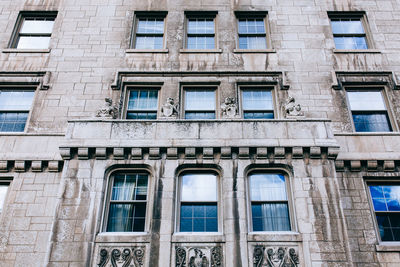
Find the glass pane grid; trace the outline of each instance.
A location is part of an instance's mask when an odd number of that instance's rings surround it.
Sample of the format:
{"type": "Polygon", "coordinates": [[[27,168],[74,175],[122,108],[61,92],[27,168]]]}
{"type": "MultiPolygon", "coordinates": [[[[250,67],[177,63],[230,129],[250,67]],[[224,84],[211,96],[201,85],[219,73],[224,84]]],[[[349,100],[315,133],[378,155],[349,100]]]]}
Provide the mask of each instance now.
{"type": "Polygon", "coordinates": [[[109,232],[129,232],[144,231],[144,226],[145,224],[147,192],[148,180],[147,175],[139,174],[116,174],[113,179],[113,183],[111,191],[108,219],[107,230],[109,232]]]}
{"type": "Polygon", "coordinates": [[[208,18],[189,18],[188,21],[188,34],[214,34],[214,19],[208,18]]]}
{"type": "Polygon", "coordinates": [[[386,110],[386,109],[383,97],[381,91],[348,91],[347,93],[351,110],[356,111],[372,111],[370,110],[378,111],[382,111],[386,110]]]}
{"type": "Polygon", "coordinates": [[[332,32],[333,32],[335,44],[336,49],[368,49],[368,46],[366,36],[361,19],[357,18],[343,18],[341,19],[331,19],[332,32]]]}
{"type": "Polygon", "coordinates": [[[164,20],[160,18],[139,18],[138,21],[137,33],[141,33],[143,34],[150,33],[163,34],[164,30],[164,20]]]}
{"type": "Polygon", "coordinates": [[[267,47],[266,41],[266,37],[264,36],[239,36],[239,49],[266,49],[267,47]]]}
{"type": "Polygon", "coordinates": [[[158,90],[130,90],[127,110],[127,119],[156,119],[157,115],[158,101],[158,90]]]}
{"type": "Polygon", "coordinates": [[[183,232],[218,232],[217,203],[207,204],[201,204],[181,203],[181,208],[180,231],[183,232]]]}
{"type": "Polygon", "coordinates": [[[248,19],[239,19],[238,22],[239,34],[265,34],[265,27],[264,20],[261,18],[256,18],[252,19],[246,18],[248,19]]]}
{"type": "Polygon", "coordinates": [[[138,49],[162,49],[163,47],[163,37],[153,36],[138,36],[136,37],[136,41],[135,48],[138,49]]]}
{"type": "Polygon", "coordinates": [[[12,111],[10,110],[17,111],[15,110],[24,111],[29,111],[31,107],[32,102],[34,95],[34,91],[14,90],[0,90],[0,111],[12,111]]]}
{"type": "Polygon", "coordinates": [[[389,122],[388,116],[386,112],[375,113],[369,112],[359,112],[353,111],[352,114],[354,124],[356,132],[390,132],[393,130],[392,129],[389,122]]]}
{"type": "Polygon", "coordinates": [[[214,111],[215,109],[216,104],[215,95],[215,91],[213,90],[208,90],[200,89],[190,90],[186,89],[185,92],[185,111],[214,111]]]}
{"type": "Polygon", "coordinates": [[[287,203],[256,203],[252,202],[252,213],[253,231],[291,231],[290,223],[288,205],[287,203]]]}
{"type": "Polygon", "coordinates": [[[188,36],[187,41],[187,48],[190,49],[214,49],[215,47],[215,42],[214,37],[196,36],[188,36]]]}
{"type": "Polygon", "coordinates": [[[0,110],[0,132],[23,132],[25,128],[26,123],[28,116],[28,112],[1,112],[0,110]]]}

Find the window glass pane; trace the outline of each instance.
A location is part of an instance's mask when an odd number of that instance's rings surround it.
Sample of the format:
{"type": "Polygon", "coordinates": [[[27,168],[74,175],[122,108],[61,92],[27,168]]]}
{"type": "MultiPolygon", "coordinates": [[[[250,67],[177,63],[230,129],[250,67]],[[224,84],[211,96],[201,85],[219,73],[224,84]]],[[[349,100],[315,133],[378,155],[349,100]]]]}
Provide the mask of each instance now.
{"type": "Polygon", "coordinates": [[[211,174],[186,174],[181,177],[182,186],[181,187],[181,201],[217,201],[217,180],[215,175],[211,174]]]}
{"type": "Polygon", "coordinates": [[[0,132],[23,132],[25,128],[25,126],[28,116],[28,112],[0,112],[0,132]]]}
{"type": "Polygon", "coordinates": [[[147,190],[147,180],[148,182],[147,176],[141,175],[115,175],[113,184],[111,200],[146,200],[147,190]]]}
{"type": "Polygon", "coordinates": [[[358,19],[353,20],[347,19],[348,20],[344,19],[340,20],[332,20],[332,30],[334,34],[361,34],[365,33],[361,21],[358,19]]]}
{"type": "Polygon", "coordinates": [[[138,36],[136,37],[136,41],[135,48],[138,49],[162,49],[163,47],[163,37],[153,36],[138,36]]]}
{"type": "Polygon", "coordinates": [[[128,105],[128,110],[157,110],[158,102],[158,90],[130,90],[128,105]]]}
{"type": "Polygon", "coordinates": [[[107,229],[108,232],[125,232],[140,231],[144,231],[145,213],[146,207],[146,203],[124,204],[117,204],[111,203],[110,206],[108,222],[107,229]]]}
{"type": "Polygon", "coordinates": [[[195,36],[191,36],[187,38],[187,48],[190,49],[213,49],[215,48],[215,44],[214,37],[195,36]]]}
{"type": "Polygon", "coordinates": [[[239,19],[238,21],[239,25],[239,34],[246,34],[253,33],[255,34],[262,33],[260,34],[265,33],[265,29],[264,20],[260,18],[261,19],[239,19]]]}
{"type": "Polygon", "coordinates": [[[180,232],[214,232],[218,231],[217,206],[216,204],[199,204],[181,203],[180,222],[180,232]]]}
{"type": "Polygon", "coordinates": [[[261,204],[258,203],[254,204],[253,202],[252,207],[253,215],[252,213],[253,231],[290,231],[290,225],[289,212],[287,203],[269,203],[261,204]]]}
{"type": "Polygon", "coordinates": [[[254,89],[247,89],[242,91],[243,101],[243,109],[246,110],[273,110],[272,96],[272,92],[270,90],[254,89]]]}
{"type": "Polygon", "coordinates": [[[8,185],[0,184],[0,214],[1,214],[4,208],[4,205],[7,192],[8,188],[8,185]]]}
{"type": "Polygon", "coordinates": [[[164,31],[164,20],[159,18],[140,18],[138,21],[137,33],[151,33],[162,34],[164,31]]]}
{"type": "Polygon", "coordinates": [[[239,37],[239,48],[242,49],[265,49],[267,48],[266,39],[265,37],[260,37],[256,36],[254,37],[239,37]]]}
{"type": "Polygon", "coordinates": [[[250,188],[251,192],[250,193],[252,201],[270,201],[283,200],[287,200],[286,188],[285,181],[285,177],[280,174],[252,174],[248,177],[250,177],[250,188]]]}
{"type": "Polygon", "coordinates": [[[191,34],[214,34],[214,21],[213,19],[197,18],[192,18],[188,19],[188,33],[191,34]]]}
{"type": "Polygon", "coordinates": [[[48,20],[50,19],[45,20],[37,19],[24,19],[20,32],[21,33],[27,34],[31,33],[40,34],[51,34],[52,32],[53,27],[54,23],[54,20],[48,20]]]}
{"type": "Polygon", "coordinates": [[[49,47],[50,37],[32,36],[33,37],[24,36],[20,36],[18,41],[17,48],[20,49],[46,49],[49,47]]]}
{"type": "Polygon", "coordinates": [[[215,119],[215,112],[185,112],[185,119],[205,120],[210,119],[215,119]]]}
{"type": "Polygon", "coordinates": [[[189,110],[204,111],[215,110],[216,101],[215,98],[215,91],[213,90],[208,90],[197,89],[193,90],[185,90],[185,110],[191,111],[189,110]]]}
{"type": "Polygon", "coordinates": [[[4,90],[0,90],[0,110],[6,111],[7,110],[24,110],[29,111],[31,107],[32,102],[34,95],[34,91],[28,91],[4,90]]]}
{"type": "Polygon", "coordinates": [[[274,113],[272,112],[246,112],[245,110],[244,115],[244,119],[273,119],[274,117],[274,113]]]}
{"type": "Polygon", "coordinates": [[[381,112],[376,114],[369,112],[363,113],[365,112],[357,112],[353,111],[352,114],[353,120],[356,132],[388,132],[392,131],[387,114],[386,112],[381,112]]]}
{"type": "Polygon", "coordinates": [[[147,120],[153,120],[157,118],[157,113],[155,112],[128,112],[127,115],[127,119],[147,120]]]}
{"type": "Polygon", "coordinates": [[[378,226],[379,233],[382,241],[400,241],[400,213],[394,213],[390,214],[378,214],[376,215],[378,226]]]}
{"type": "Polygon", "coordinates": [[[348,96],[351,110],[363,110],[367,111],[376,110],[386,110],[384,102],[382,95],[380,91],[349,91],[347,92],[348,96]]]}

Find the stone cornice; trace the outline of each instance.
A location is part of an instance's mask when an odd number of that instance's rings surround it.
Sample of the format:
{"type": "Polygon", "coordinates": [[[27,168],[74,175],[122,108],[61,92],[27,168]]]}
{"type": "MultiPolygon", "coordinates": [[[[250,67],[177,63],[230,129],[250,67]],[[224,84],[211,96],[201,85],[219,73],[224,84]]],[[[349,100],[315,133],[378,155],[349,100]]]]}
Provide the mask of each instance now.
{"type": "Polygon", "coordinates": [[[60,160],[0,160],[0,173],[17,172],[30,172],[28,171],[35,172],[61,172],[63,168],[64,161],[60,160]]]}
{"type": "Polygon", "coordinates": [[[380,171],[389,172],[394,172],[400,169],[400,161],[390,160],[336,160],[335,162],[336,172],[344,172],[348,171],[353,172],[360,172],[364,171],[369,172],[382,172],[380,171]]]}
{"type": "Polygon", "coordinates": [[[0,71],[0,85],[39,85],[39,90],[48,90],[50,87],[50,82],[51,72],[47,71],[0,71]]]}
{"type": "Polygon", "coordinates": [[[344,86],[359,85],[387,85],[391,88],[395,90],[400,89],[400,86],[394,73],[390,71],[377,71],[373,72],[369,71],[365,72],[366,71],[332,71],[332,79],[333,81],[332,88],[336,90],[341,90],[344,86]]]}
{"type": "Polygon", "coordinates": [[[319,159],[325,158],[335,160],[339,152],[339,147],[332,146],[328,147],[319,146],[307,147],[296,146],[292,147],[65,147],[60,147],[61,157],[65,160],[76,158],[80,160],[94,159],[101,160],[111,159],[120,160],[139,160],[148,159],[152,160],[165,159],[169,160],[184,159],[202,159],[206,160],[239,158],[237,159],[266,159],[270,160],[279,159],[302,159],[304,158],[319,159]]]}

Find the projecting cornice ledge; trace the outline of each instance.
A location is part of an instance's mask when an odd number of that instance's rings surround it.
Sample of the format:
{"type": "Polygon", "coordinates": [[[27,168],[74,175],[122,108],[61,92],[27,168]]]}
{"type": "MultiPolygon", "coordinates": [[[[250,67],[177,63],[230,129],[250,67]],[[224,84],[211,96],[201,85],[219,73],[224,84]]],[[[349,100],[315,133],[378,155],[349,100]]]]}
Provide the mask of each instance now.
{"type": "Polygon", "coordinates": [[[388,86],[394,90],[400,89],[400,84],[399,84],[396,76],[393,72],[389,71],[378,71],[374,72],[356,71],[332,71],[332,78],[333,82],[331,87],[336,90],[342,90],[345,86],[364,85],[384,85],[388,86]]]}
{"type": "Polygon", "coordinates": [[[20,71],[22,72],[16,71],[0,71],[0,85],[21,85],[25,86],[34,85],[38,85],[40,90],[48,90],[50,87],[50,82],[51,72],[47,71],[20,71]]]}
{"type": "Polygon", "coordinates": [[[183,160],[220,160],[238,158],[238,159],[267,160],[271,162],[282,159],[287,160],[310,158],[313,159],[336,159],[339,152],[339,147],[319,147],[321,146],[305,147],[298,146],[290,147],[64,147],[60,147],[61,157],[65,160],[75,159],[84,160],[91,159],[104,160],[108,159],[119,160],[157,160],[161,159],[174,160],[178,159],[183,160]]]}

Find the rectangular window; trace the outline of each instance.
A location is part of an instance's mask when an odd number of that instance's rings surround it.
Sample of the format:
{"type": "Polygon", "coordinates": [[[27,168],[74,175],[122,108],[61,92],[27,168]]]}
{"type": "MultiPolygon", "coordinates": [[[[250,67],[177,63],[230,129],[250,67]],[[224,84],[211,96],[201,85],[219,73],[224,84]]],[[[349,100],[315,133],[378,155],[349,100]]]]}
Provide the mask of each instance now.
{"type": "Polygon", "coordinates": [[[372,183],[368,185],[370,192],[377,223],[379,234],[382,241],[400,241],[400,185],[394,184],[372,183]]]}
{"type": "Polygon", "coordinates": [[[258,87],[246,88],[242,88],[241,93],[242,91],[242,99],[243,119],[274,119],[274,107],[273,103],[272,90],[267,88],[258,87]]]}
{"type": "Polygon", "coordinates": [[[145,228],[145,224],[147,200],[148,174],[122,173],[117,173],[111,177],[111,184],[109,192],[108,214],[106,230],[108,232],[143,232],[145,228]]]}
{"type": "Polygon", "coordinates": [[[351,111],[355,129],[356,132],[388,132],[392,131],[388,114],[383,96],[381,91],[347,91],[347,94],[351,111]]]}
{"type": "Polygon", "coordinates": [[[180,177],[181,184],[180,189],[180,208],[179,231],[182,232],[218,232],[218,207],[217,203],[218,199],[217,184],[217,179],[216,175],[212,174],[198,173],[200,174],[186,174],[180,177]]]}
{"type": "Polygon", "coordinates": [[[126,119],[135,119],[152,120],[157,118],[158,102],[158,88],[129,88],[128,91],[127,116],[126,114],[126,119]]]}
{"type": "Polygon", "coordinates": [[[250,195],[252,218],[252,223],[253,231],[290,231],[291,229],[287,194],[285,176],[280,174],[253,173],[249,175],[250,191],[250,195]]]}
{"type": "Polygon", "coordinates": [[[10,47],[20,49],[48,49],[56,15],[56,12],[21,12],[14,31],[14,37],[11,43],[10,47]]]}
{"type": "Polygon", "coordinates": [[[369,49],[367,35],[364,24],[364,18],[363,14],[353,15],[345,15],[335,14],[330,16],[332,30],[336,49],[369,49]]]}
{"type": "Polygon", "coordinates": [[[32,103],[34,95],[34,90],[26,90],[4,89],[0,89],[0,132],[23,132],[28,118],[29,113],[32,103]]]}
{"type": "Polygon", "coordinates": [[[141,13],[137,15],[135,25],[135,32],[133,40],[133,48],[138,49],[163,49],[164,45],[163,43],[164,35],[164,22],[165,14],[141,13]]]}
{"type": "Polygon", "coordinates": [[[215,49],[215,29],[214,20],[215,16],[205,16],[199,15],[193,16],[191,15],[187,17],[187,28],[186,49],[215,49]]]}
{"type": "Polygon", "coordinates": [[[259,16],[257,17],[246,17],[242,16],[238,18],[238,25],[239,45],[239,49],[268,49],[267,42],[266,26],[265,24],[264,17],[259,16]]]}
{"type": "Polygon", "coordinates": [[[5,181],[1,181],[0,179],[0,215],[3,212],[5,205],[7,193],[10,183],[11,182],[5,181]]]}
{"type": "Polygon", "coordinates": [[[211,88],[185,88],[184,92],[185,94],[184,98],[185,102],[184,106],[185,112],[185,119],[216,119],[216,113],[215,111],[216,107],[216,94],[215,89],[211,88]]]}

